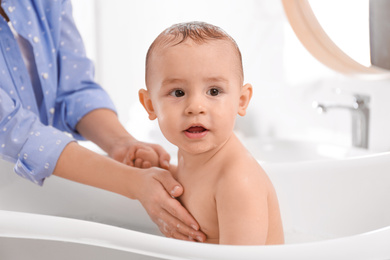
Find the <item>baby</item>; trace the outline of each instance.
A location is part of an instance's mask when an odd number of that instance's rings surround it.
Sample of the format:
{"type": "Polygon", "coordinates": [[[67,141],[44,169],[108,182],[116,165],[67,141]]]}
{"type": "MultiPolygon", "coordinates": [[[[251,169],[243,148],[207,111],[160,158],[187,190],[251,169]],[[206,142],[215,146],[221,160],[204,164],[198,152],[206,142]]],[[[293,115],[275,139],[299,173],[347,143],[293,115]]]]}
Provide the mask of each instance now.
{"type": "Polygon", "coordinates": [[[162,132],[169,141],[178,147],[178,167],[171,167],[173,175],[184,186],[184,194],[178,199],[195,218],[206,235],[208,243],[240,245],[284,244],[283,230],[277,198],[273,185],[264,171],[258,163],[249,153],[234,134],[233,130],[237,114],[244,116],[252,94],[252,85],[243,83],[243,69],[240,51],[234,40],[219,27],[200,22],[193,22],[174,25],[161,33],[150,46],[146,59],[146,90],[140,89],[139,94],[140,101],[148,113],[151,120],[157,119],[162,132]]]}

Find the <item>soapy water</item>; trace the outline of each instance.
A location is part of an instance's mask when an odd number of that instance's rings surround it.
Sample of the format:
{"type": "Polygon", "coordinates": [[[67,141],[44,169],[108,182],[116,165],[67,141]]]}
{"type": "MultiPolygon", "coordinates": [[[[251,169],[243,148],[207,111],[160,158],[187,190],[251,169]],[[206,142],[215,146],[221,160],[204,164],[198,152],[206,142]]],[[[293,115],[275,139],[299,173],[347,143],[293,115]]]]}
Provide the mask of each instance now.
{"type": "Polygon", "coordinates": [[[163,230],[166,234],[167,233],[169,232],[168,228],[168,224],[161,219],[159,217],[158,222],[161,223],[163,226],[163,230]]]}

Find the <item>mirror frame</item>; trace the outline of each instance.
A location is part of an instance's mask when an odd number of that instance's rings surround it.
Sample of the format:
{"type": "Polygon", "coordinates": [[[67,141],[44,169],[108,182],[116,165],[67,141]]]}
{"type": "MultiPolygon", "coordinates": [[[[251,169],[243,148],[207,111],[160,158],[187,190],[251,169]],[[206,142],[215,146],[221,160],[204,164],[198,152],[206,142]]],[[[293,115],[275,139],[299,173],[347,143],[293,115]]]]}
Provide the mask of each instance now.
{"type": "Polygon", "coordinates": [[[390,71],[373,66],[367,67],[357,62],[340,49],[330,38],[319,23],[313,12],[308,0],[282,0],[283,7],[288,20],[294,32],[299,40],[311,55],[326,66],[334,70],[343,74],[360,77],[377,79],[390,78],[390,71]]]}

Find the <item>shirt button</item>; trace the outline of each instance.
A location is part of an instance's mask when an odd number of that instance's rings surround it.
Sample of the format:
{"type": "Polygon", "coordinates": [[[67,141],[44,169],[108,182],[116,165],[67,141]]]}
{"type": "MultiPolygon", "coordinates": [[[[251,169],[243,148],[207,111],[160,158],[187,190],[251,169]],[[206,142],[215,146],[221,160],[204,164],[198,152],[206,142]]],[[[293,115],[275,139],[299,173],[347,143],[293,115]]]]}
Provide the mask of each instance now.
{"type": "Polygon", "coordinates": [[[49,110],[50,114],[54,114],[55,110],[54,108],[50,108],[49,110]]]}
{"type": "Polygon", "coordinates": [[[37,43],[39,42],[39,39],[36,35],[33,39],[34,42],[37,43]]]}
{"type": "Polygon", "coordinates": [[[14,10],[15,9],[11,6],[9,6],[8,9],[9,12],[13,12],[14,10]]]}
{"type": "Polygon", "coordinates": [[[48,79],[49,76],[48,73],[42,73],[42,77],[45,79],[48,79]]]}

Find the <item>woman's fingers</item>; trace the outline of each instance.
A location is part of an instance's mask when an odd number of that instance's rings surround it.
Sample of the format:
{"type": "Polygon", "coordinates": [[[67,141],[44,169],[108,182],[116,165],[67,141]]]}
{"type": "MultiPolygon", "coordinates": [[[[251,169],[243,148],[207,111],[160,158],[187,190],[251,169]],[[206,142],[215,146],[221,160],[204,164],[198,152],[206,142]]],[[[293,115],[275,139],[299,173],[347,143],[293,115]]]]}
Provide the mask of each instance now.
{"type": "Polygon", "coordinates": [[[192,239],[197,241],[204,242],[206,238],[205,234],[199,230],[199,226],[197,222],[175,197],[180,196],[183,192],[182,186],[174,179],[169,171],[159,168],[154,167],[144,170],[139,176],[142,180],[138,186],[137,191],[138,195],[135,196],[142,204],[151,218],[158,226],[161,231],[165,236],[188,240],[192,239]]]}
{"type": "Polygon", "coordinates": [[[188,240],[192,239],[201,242],[205,241],[206,237],[201,231],[197,222],[175,197],[180,196],[183,192],[182,186],[174,179],[169,171],[154,167],[147,170],[150,174],[146,173],[142,176],[147,179],[152,176],[153,181],[147,181],[149,189],[147,191],[140,199],[151,218],[159,227],[161,231],[165,236],[188,240]]]}
{"type": "Polygon", "coordinates": [[[157,171],[154,177],[164,188],[168,193],[170,195],[174,197],[178,197],[182,195],[183,193],[183,188],[180,183],[173,178],[171,173],[168,171],[160,169],[162,170],[158,172],[157,171]]]}
{"type": "Polygon", "coordinates": [[[201,242],[205,241],[206,237],[203,232],[199,231],[199,225],[195,220],[181,204],[177,200],[172,198],[167,201],[167,203],[161,205],[165,210],[162,215],[166,218],[165,222],[168,226],[167,227],[171,237],[179,238],[186,240],[190,240],[187,238],[191,238],[197,241],[201,242]],[[164,216],[164,212],[166,215],[164,216]]]}
{"type": "MultiPolygon", "coordinates": [[[[171,218],[167,217],[167,220],[163,220],[169,225],[170,230],[176,233],[179,233],[188,237],[191,237],[201,242],[205,241],[205,235],[199,231],[199,226],[197,222],[190,214],[181,204],[180,202],[173,198],[169,198],[167,197],[161,205],[164,210],[171,216],[171,218]]],[[[181,185],[169,174],[160,174],[156,176],[160,182],[171,196],[172,197],[178,197],[183,194],[183,189],[181,185]]]]}
{"type": "Polygon", "coordinates": [[[162,211],[160,215],[160,219],[159,217],[156,222],[160,230],[165,236],[182,240],[203,242],[205,238],[205,237],[200,231],[196,231],[191,228],[190,228],[180,221],[176,220],[173,218],[171,216],[168,212],[164,211],[162,211]]]}
{"type": "Polygon", "coordinates": [[[134,146],[130,146],[132,147],[128,148],[127,152],[123,159],[122,163],[123,163],[130,166],[136,166],[134,165],[135,159],[135,153],[137,148],[134,146]]]}

